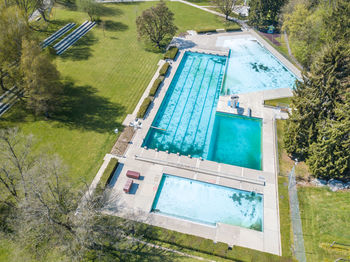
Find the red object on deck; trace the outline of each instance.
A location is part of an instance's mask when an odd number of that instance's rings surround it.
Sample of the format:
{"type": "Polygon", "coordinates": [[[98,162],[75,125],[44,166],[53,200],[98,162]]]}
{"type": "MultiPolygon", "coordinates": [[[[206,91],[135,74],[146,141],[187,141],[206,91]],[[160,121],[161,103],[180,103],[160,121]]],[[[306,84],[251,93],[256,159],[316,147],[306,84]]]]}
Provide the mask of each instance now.
{"type": "Polygon", "coordinates": [[[139,179],[140,177],[140,173],[135,171],[128,170],[126,174],[127,177],[135,179],[139,179]]]}
{"type": "Polygon", "coordinates": [[[124,186],[123,190],[125,193],[129,193],[130,190],[132,186],[133,182],[133,180],[132,179],[128,179],[125,185],[124,186]]]}

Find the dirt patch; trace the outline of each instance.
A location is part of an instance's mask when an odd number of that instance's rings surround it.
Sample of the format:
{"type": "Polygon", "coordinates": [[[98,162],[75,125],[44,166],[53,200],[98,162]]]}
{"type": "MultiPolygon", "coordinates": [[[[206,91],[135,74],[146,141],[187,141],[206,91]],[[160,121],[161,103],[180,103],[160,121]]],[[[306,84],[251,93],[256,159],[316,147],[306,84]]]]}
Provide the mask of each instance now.
{"type": "Polygon", "coordinates": [[[127,126],[129,127],[125,127],[123,131],[119,137],[117,141],[113,147],[111,151],[111,154],[119,156],[123,156],[128,146],[131,142],[132,139],[135,132],[134,128],[127,126]]]}

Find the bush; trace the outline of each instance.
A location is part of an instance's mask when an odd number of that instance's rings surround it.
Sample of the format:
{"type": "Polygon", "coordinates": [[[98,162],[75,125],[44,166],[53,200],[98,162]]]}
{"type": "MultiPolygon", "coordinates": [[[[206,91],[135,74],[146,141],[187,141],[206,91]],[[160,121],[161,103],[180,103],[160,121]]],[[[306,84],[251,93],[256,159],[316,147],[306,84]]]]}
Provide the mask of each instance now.
{"type": "Polygon", "coordinates": [[[149,96],[155,96],[155,95],[157,92],[159,87],[163,80],[163,76],[162,78],[161,76],[157,78],[154,82],[151,89],[150,88],[149,96]]]}
{"type": "Polygon", "coordinates": [[[149,95],[148,97],[146,97],[141,105],[137,114],[137,118],[142,118],[144,117],[146,113],[148,108],[152,101],[152,99],[149,95]]]}
{"type": "Polygon", "coordinates": [[[179,49],[176,47],[170,47],[166,53],[164,55],[164,59],[170,59],[174,60],[177,54],[179,49]]]}
{"type": "Polygon", "coordinates": [[[118,160],[114,158],[111,158],[98,183],[100,187],[104,189],[109,183],[118,165],[118,160]]]}
{"type": "Polygon", "coordinates": [[[165,63],[160,70],[159,73],[160,76],[165,76],[165,75],[167,72],[170,65],[169,63],[165,63]]]}
{"type": "Polygon", "coordinates": [[[225,29],[227,32],[236,31],[241,31],[241,29],[240,25],[236,24],[232,25],[225,27],[225,29]]]}
{"type": "Polygon", "coordinates": [[[217,32],[216,31],[216,29],[210,28],[205,28],[207,29],[202,29],[196,30],[198,34],[211,33],[217,32]]]}

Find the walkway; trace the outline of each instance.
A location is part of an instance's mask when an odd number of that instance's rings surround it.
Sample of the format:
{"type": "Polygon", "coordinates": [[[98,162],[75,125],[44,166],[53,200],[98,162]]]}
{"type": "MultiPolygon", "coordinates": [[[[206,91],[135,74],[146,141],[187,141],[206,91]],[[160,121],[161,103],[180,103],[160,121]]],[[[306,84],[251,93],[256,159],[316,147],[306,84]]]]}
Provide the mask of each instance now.
{"type": "MultiPolygon", "coordinates": [[[[211,10],[203,6],[195,5],[197,4],[192,3],[182,0],[173,0],[171,1],[175,1],[183,3],[191,6],[205,11],[221,17],[225,17],[223,18],[227,17],[223,14],[213,10],[211,10]]],[[[234,21],[235,22],[241,25],[242,29],[245,30],[249,29],[250,28],[246,23],[245,21],[229,16],[228,15],[228,20],[234,21]]]]}
{"type": "Polygon", "coordinates": [[[286,31],[284,31],[284,35],[288,51],[288,53],[290,57],[296,65],[302,69],[303,69],[303,67],[296,59],[293,55],[291,51],[291,49],[289,45],[289,42],[288,37],[286,31]]]}
{"type": "Polygon", "coordinates": [[[293,230],[294,242],[294,254],[298,261],[301,262],[306,262],[306,258],[304,244],[302,225],[300,214],[298,198],[297,191],[295,175],[295,166],[294,166],[289,176],[289,184],[288,188],[289,194],[289,198],[291,213],[292,226],[293,230]]]}

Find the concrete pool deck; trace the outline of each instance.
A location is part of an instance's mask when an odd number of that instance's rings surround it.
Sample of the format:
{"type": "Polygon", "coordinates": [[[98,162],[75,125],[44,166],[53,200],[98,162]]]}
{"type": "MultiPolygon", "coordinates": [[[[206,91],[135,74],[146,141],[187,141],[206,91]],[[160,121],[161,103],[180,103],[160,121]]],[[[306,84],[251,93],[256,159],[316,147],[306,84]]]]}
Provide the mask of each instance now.
{"type": "MultiPolygon", "coordinates": [[[[104,212],[114,215],[130,218],[130,214],[137,214],[137,218],[147,223],[184,233],[195,235],[231,245],[236,245],[271,253],[281,256],[281,248],[278,197],[278,183],[277,178],[278,170],[275,119],[279,117],[280,112],[275,109],[267,108],[263,106],[264,99],[271,99],[293,95],[290,89],[281,89],[269,90],[239,95],[240,107],[239,111],[230,107],[226,104],[230,96],[220,96],[217,107],[217,111],[246,115],[249,107],[252,111],[252,116],[263,118],[262,135],[262,170],[256,170],[173,154],[150,149],[140,148],[158,110],[185,51],[189,50],[217,54],[227,54],[228,50],[216,45],[220,42],[220,37],[235,37],[243,35],[256,37],[252,32],[239,32],[237,33],[230,33],[207,35],[187,36],[185,41],[192,41],[191,48],[182,49],[176,60],[172,62],[170,71],[165,79],[142,124],[142,128],[137,130],[124,156],[117,156],[120,163],[110,184],[110,199],[118,199],[118,209],[108,205],[104,212]],[[257,231],[235,226],[219,223],[215,227],[150,212],[163,172],[164,173],[249,191],[255,191],[264,195],[264,205],[263,232],[257,231]],[[127,179],[126,174],[127,170],[137,171],[141,173],[142,180],[134,180],[134,184],[130,194],[124,194],[123,189],[127,179]]],[[[133,114],[128,116],[123,123],[127,125],[135,117],[139,104],[133,114]]],[[[148,85],[151,86],[157,74],[148,85]]],[[[293,73],[296,68],[291,69],[287,66],[293,73]]],[[[144,95],[148,94],[148,87],[144,95]]]]}

